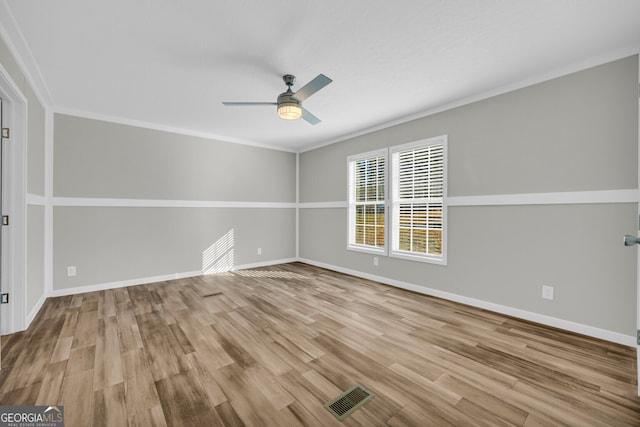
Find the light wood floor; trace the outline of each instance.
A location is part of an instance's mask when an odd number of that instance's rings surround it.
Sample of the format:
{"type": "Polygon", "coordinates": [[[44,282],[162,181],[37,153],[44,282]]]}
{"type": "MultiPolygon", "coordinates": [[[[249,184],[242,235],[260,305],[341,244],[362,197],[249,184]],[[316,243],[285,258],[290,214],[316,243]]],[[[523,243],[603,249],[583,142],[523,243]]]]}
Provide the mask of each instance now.
{"type": "Polygon", "coordinates": [[[114,426],[298,426],[353,426],[536,425],[611,426],[640,425],[640,400],[636,395],[635,349],[604,342],[301,264],[292,264],[48,299],[29,330],[2,338],[3,357],[0,375],[0,405],[64,405],[67,426],[109,425],[114,426]],[[358,382],[375,393],[375,398],[340,424],[322,405],[358,382]]]}

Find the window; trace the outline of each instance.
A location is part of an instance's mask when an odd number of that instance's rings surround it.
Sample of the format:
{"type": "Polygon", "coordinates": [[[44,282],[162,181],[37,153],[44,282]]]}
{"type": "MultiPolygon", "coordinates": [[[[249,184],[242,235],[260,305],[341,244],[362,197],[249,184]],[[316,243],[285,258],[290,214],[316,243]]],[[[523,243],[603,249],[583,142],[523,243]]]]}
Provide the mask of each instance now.
{"type": "Polygon", "coordinates": [[[349,157],[348,161],[349,184],[348,205],[349,214],[348,247],[350,249],[381,254],[386,254],[385,233],[386,201],[386,164],[387,150],[384,149],[349,157]]]}
{"type": "Polygon", "coordinates": [[[431,263],[446,265],[446,185],[447,135],[348,157],[349,192],[348,197],[348,249],[431,263]],[[387,183],[390,183],[390,195],[387,190],[387,183]]]}
{"type": "Polygon", "coordinates": [[[391,256],[399,257],[442,264],[446,264],[446,146],[447,140],[446,136],[439,137],[390,148],[392,182],[391,207],[392,213],[391,244],[391,256]]]}

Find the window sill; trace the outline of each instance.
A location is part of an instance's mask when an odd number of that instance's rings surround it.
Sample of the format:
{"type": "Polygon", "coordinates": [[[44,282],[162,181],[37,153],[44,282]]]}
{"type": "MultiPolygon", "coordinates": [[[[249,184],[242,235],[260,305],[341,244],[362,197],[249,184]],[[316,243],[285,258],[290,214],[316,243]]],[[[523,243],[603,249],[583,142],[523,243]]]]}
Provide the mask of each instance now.
{"type": "Polygon", "coordinates": [[[400,252],[391,252],[389,255],[390,257],[395,258],[408,260],[439,265],[445,266],[447,265],[447,261],[445,256],[440,257],[426,256],[416,255],[408,253],[400,252]]]}
{"type": "Polygon", "coordinates": [[[387,256],[387,252],[386,248],[381,248],[383,249],[354,245],[347,245],[347,250],[365,253],[376,255],[387,256]]]}

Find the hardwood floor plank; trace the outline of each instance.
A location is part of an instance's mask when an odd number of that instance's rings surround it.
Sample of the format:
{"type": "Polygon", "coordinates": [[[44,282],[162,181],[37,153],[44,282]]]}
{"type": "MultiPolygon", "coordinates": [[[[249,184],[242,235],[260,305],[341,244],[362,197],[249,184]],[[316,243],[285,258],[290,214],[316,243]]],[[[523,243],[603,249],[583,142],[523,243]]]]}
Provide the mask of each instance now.
{"type": "Polygon", "coordinates": [[[226,401],[219,404],[215,407],[217,413],[222,422],[225,427],[244,427],[245,425],[228,401],[226,401]]]}
{"type": "Polygon", "coordinates": [[[464,396],[465,403],[458,402],[462,411],[465,405],[470,402],[477,406],[484,409],[499,418],[505,420],[514,425],[522,425],[526,419],[529,413],[504,399],[493,395],[489,392],[478,388],[455,377],[455,374],[444,374],[435,382],[445,389],[453,392],[460,396],[464,396]]]}
{"type": "Polygon", "coordinates": [[[11,405],[23,406],[32,404],[30,402],[36,401],[38,395],[41,388],[41,383],[34,383],[21,388],[14,389],[0,395],[0,402],[12,402],[11,405]]]}
{"type": "Polygon", "coordinates": [[[0,357],[2,358],[1,367],[3,370],[14,366],[28,340],[28,335],[24,331],[8,335],[0,336],[0,340],[2,341],[2,353],[0,353],[0,357]]]}
{"type": "MultiPolygon", "coordinates": [[[[96,333],[98,325],[98,318],[97,307],[93,310],[82,311],[82,307],[78,315],[72,348],[76,348],[90,346],[95,344],[96,333]]],[[[81,304],[83,308],[92,306],[91,302],[81,304]]]]}
{"type": "Polygon", "coordinates": [[[144,346],[131,302],[123,302],[116,305],[116,313],[119,341],[122,353],[132,351],[138,349],[142,349],[144,346]]]}
{"type": "Polygon", "coordinates": [[[96,341],[94,367],[94,390],[96,390],[122,383],[124,380],[123,378],[117,322],[115,317],[108,317],[99,319],[98,334],[96,341]]]}
{"type": "Polygon", "coordinates": [[[203,324],[199,319],[196,313],[190,310],[180,310],[173,313],[184,335],[194,349],[199,355],[202,362],[206,364],[212,370],[228,365],[234,362],[232,358],[225,352],[221,344],[214,340],[214,330],[208,325],[203,324]]]}
{"type": "Polygon", "coordinates": [[[125,391],[124,382],[94,391],[94,405],[92,426],[96,427],[101,426],[124,426],[128,424],[127,411],[125,397],[125,391]]]}
{"type": "Polygon", "coordinates": [[[75,330],[76,330],[79,313],[79,308],[69,308],[66,312],[62,314],[64,321],[62,326],[59,332],[58,339],[69,338],[74,338],[75,330]]]}
{"type": "Polygon", "coordinates": [[[70,356],[67,365],[67,370],[65,376],[68,376],[77,373],[91,370],[92,372],[95,365],[96,349],[95,345],[91,345],[91,346],[72,348],[70,352],[70,356]]]}
{"type": "Polygon", "coordinates": [[[214,406],[217,406],[227,401],[227,397],[221,389],[217,382],[215,377],[212,372],[200,359],[197,353],[193,352],[186,356],[192,369],[193,369],[197,379],[205,392],[207,393],[209,399],[214,406]]]}
{"type": "Polygon", "coordinates": [[[0,403],[4,405],[64,404],[67,426],[111,425],[126,426],[222,425],[227,426],[414,426],[421,425],[526,426],[640,426],[640,399],[637,394],[635,349],[356,278],[300,263],[293,263],[48,299],[26,332],[2,337],[3,351],[0,375],[0,403]],[[340,423],[322,405],[357,383],[374,392],[375,397],[340,423]]]}
{"type": "Polygon", "coordinates": [[[224,426],[214,407],[208,399],[206,392],[200,387],[200,383],[193,378],[193,371],[188,371],[163,378],[155,383],[158,394],[167,424],[167,426],[192,426],[196,427],[205,426],[224,426]]]}
{"type": "Polygon", "coordinates": [[[150,363],[143,348],[132,351],[121,353],[121,359],[123,367],[123,376],[125,380],[125,394],[128,416],[135,414],[146,414],[146,412],[156,407],[161,407],[150,368],[150,363]]]}
{"type": "Polygon", "coordinates": [[[251,323],[238,312],[234,311],[225,316],[220,321],[220,325],[231,334],[237,337],[242,337],[244,344],[244,348],[254,359],[258,361],[270,372],[274,375],[279,375],[291,370],[291,366],[282,360],[273,349],[269,345],[269,341],[264,340],[264,334],[258,333],[251,323]]]}
{"type": "Polygon", "coordinates": [[[65,375],[62,385],[62,404],[64,407],[65,425],[74,426],[90,426],[93,418],[94,406],[93,379],[93,370],[83,370],[85,371],[76,372],[69,375],[65,375]]]}
{"type": "Polygon", "coordinates": [[[223,391],[227,397],[230,404],[243,423],[248,426],[258,426],[277,425],[278,421],[276,417],[276,413],[270,409],[272,406],[268,400],[253,386],[243,369],[234,363],[216,370],[214,376],[223,391]]]}
{"type": "Polygon", "coordinates": [[[102,292],[102,297],[100,301],[99,309],[99,313],[101,318],[111,317],[115,317],[117,314],[116,301],[115,292],[112,290],[106,290],[102,292]]]}
{"type": "Polygon", "coordinates": [[[443,399],[448,400],[450,404],[455,405],[462,399],[462,395],[456,392],[455,389],[449,388],[440,381],[438,380],[446,375],[443,372],[435,381],[424,377],[417,372],[402,365],[395,363],[388,368],[408,380],[425,389],[434,389],[443,399]]]}
{"type": "Polygon", "coordinates": [[[129,413],[128,422],[129,427],[168,427],[161,406],[155,406],[153,408],[136,413],[129,413]]]}
{"type": "Polygon", "coordinates": [[[150,362],[151,372],[155,381],[174,376],[182,372],[182,367],[181,357],[182,349],[180,344],[174,335],[158,313],[151,311],[137,315],[136,319],[147,356],[150,362]]]}
{"type": "Polygon", "coordinates": [[[279,410],[284,408],[293,403],[295,399],[292,395],[279,385],[275,378],[258,365],[245,370],[248,380],[271,404],[274,409],[279,410]]]}
{"type": "Polygon", "coordinates": [[[67,361],[65,360],[60,362],[50,363],[46,366],[43,379],[38,396],[33,404],[51,406],[60,405],[62,398],[61,393],[62,385],[66,370],[67,361]]]}
{"type": "Polygon", "coordinates": [[[5,393],[11,390],[25,387],[32,384],[41,383],[43,379],[46,365],[48,364],[57,342],[57,334],[64,320],[62,316],[58,316],[50,319],[46,319],[41,316],[34,320],[33,328],[30,334],[26,334],[20,338],[26,340],[20,352],[20,356],[16,360],[6,379],[0,386],[0,391],[5,393]]]}
{"type": "Polygon", "coordinates": [[[51,357],[50,363],[53,363],[68,360],[70,356],[71,349],[73,341],[73,337],[68,337],[60,338],[57,342],[51,357]]]}
{"type": "Polygon", "coordinates": [[[412,427],[416,426],[416,420],[420,420],[421,425],[427,426],[450,427],[458,427],[460,424],[454,424],[454,421],[446,418],[437,412],[426,411],[418,405],[412,404],[410,403],[403,407],[401,411],[390,419],[386,424],[386,425],[394,427],[412,427]]]}
{"type": "Polygon", "coordinates": [[[243,369],[246,369],[252,367],[257,366],[257,362],[249,352],[234,338],[233,334],[228,333],[225,329],[222,324],[214,324],[210,326],[212,330],[211,338],[220,344],[223,350],[237,365],[243,369]]]}

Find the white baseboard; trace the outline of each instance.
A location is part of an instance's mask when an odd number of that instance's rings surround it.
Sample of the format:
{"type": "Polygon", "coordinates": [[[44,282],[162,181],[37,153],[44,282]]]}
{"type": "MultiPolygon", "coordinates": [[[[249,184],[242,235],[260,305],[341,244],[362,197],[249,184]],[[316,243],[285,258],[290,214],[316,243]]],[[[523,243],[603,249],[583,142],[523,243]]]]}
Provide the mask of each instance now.
{"type": "Polygon", "coordinates": [[[297,262],[299,260],[296,258],[288,258],[286,259],[272,260],[263,262],[253,263],[234,266],[232,270],[239,270],[257,268],[270,266],[275,265],[297,262]]]}
{"type": "Polygon", "coordinates": [[[64,296],[92,292],[119,288],[172,280],[192,277],[202,275],[202,271],[191,271],[193,272],[176,273],[172,274],[132,279],[123,281],[109,282],[83,286],[52,290],[49,296],[54,297],[64,296]]]}
{"type": "MultiPolygon", "coordinates": [[[[200,276],[205,274],[202,270],[155,276],[133,279],[122,281],[103,283],[77,287],[60,289],[55,289],[47,296],[52,297],[64,296],[105,290],[118,288],[152,283],[186,278],[200,276]]],[[[247,264],[233,266],[229,271],[262,267],[298,261],[294,258],[271,260],[262,262],[247,264]]]]}
{"type": "Polygon", "coordinates": [[[566,320],[540,314],[472,298],[413,284],[337,266],[302,258],[298,258],[298,261],[319,267],[382,283],[395,287],[456,302],[522,319],[600,339],[635,348],[636,342],[636,337],[615,332],[566,320]]]}

